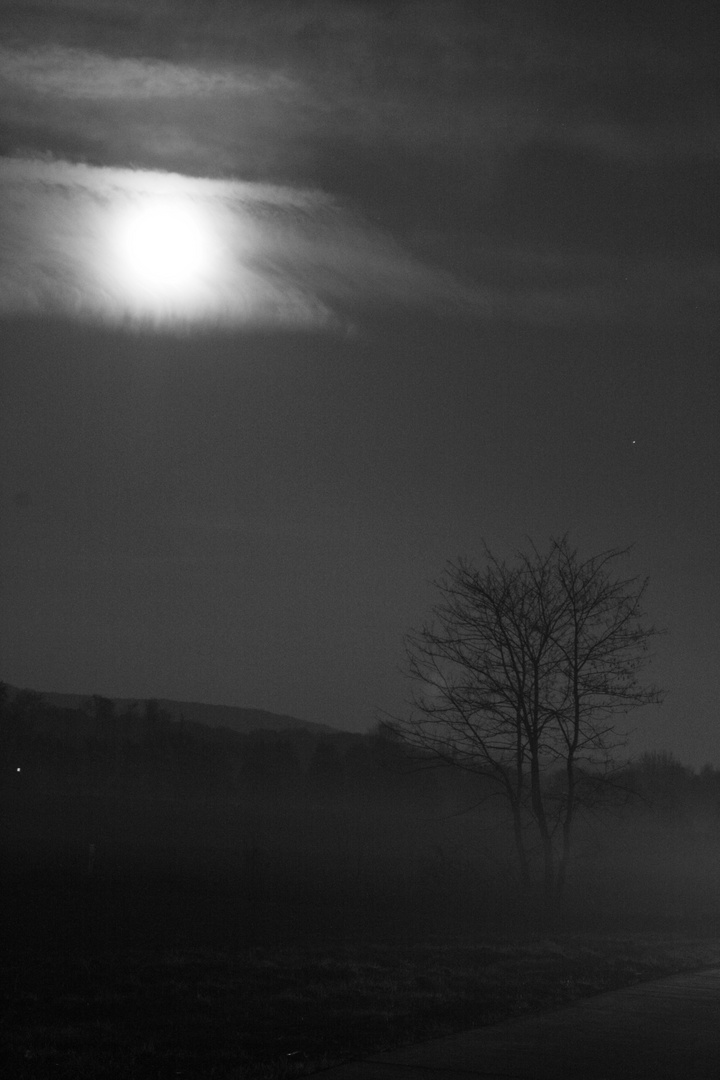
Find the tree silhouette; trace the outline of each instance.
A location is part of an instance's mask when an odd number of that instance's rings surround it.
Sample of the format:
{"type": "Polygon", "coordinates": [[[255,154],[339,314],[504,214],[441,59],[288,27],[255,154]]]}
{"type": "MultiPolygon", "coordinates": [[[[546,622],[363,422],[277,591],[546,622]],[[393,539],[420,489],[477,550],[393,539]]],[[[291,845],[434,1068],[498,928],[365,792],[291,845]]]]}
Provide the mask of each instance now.
{"type": "Polygon", "coordinates": [[[641,606],[648,581],[613,577],[613,565],[627,550],[612,549],[582,561],[566,537],[553,540],[544,554],[532,544],[509,565],[485,549],[487,567],[480,571],[464,560],[448,564],[445,578],[437,584],[442,597],[429,624],[406,638],[407,674],[413,686],[410,714],[390,721],[391,729],[430,762],[445,762],[484,776],[509,807],[521,880],[527,888],[535,885],[535,846],[539,848],[542,886],[545,900],[560,899],[564,893],[577,811],[598,797],[598,778],[613,765],[613,751],[625,741],[616,719],[633,708],[661,700],[661,691],[638,681],[650,640],[661,631],[645,625],[641,606]]]}

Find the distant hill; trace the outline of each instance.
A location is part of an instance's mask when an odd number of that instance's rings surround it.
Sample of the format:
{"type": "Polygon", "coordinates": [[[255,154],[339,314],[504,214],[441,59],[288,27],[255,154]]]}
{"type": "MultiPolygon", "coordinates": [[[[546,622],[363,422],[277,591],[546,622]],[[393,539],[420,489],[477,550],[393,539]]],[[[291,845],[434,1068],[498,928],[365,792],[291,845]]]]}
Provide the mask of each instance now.
{"type": "MultiPolygon", "coordinates": [[[[334,732],[338,730],[330,726],[303,720],[291,716],[254,709],[194,702],[183,702],[166,699],[154,699],[160,708],[176,720],[183,720],[211,727],[223,727],[242,733],[254,731],[306,731],[317,734],[334,732]]],[[[86,702],[91,699],[92,695],[65,694],[39,691],[44,701],[53,707],[77,710],[86,702]]],[[[117,711],[121,713],[136,703],[142,708],[145,699],[111,698],[117,711]]],[[[11,696],[18,692],[18,688],[7,685],[11,696]]]]}

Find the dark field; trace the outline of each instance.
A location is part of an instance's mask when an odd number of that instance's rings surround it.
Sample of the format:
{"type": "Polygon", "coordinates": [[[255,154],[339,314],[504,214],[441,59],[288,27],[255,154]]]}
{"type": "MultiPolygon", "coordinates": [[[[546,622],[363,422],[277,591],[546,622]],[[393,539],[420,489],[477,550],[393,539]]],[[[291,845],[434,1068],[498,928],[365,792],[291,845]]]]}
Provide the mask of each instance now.
{"type": "MultiPolygon", "coordinates": [[[[215,905],[214,932],[201,947],[192,931],[193,908],[187,896],[164,921],[157,910],[154,925],[142,903],[138,915],[143,926],[120,922],[116,934],[103,918],[87,919],[81,894],[65,895],[65,904],[76,903],[75,918],[60,904],[29,934],[33,913],[28,907],[18,923],[24,931],[13,941],[6,921],[1,1021],[2,1075],[9,1078],[89,1078],[292,1077],[373,1052],[541,1010],[582,996],[685,969],[720,963],[720,937],[691,936],[679,933],[625,934],[481,932],[469,943],[417,938],[378,923],[377,939],[360,937],[362,926],[333,927],[329,918],[323,936],[321,912],[283,930],[268,911],[263,926],[245,929],[265,939],[262,944],[234,942],[222,947],[221,909],[215,905]],[[180,907],[185,907],[185,927],[178,922],[180,907]]],[[[93,912],[117,919],[118,913],[92,896],[93,912]]],[[[121,903],[133,903],[127,889],[121,903]]]]}
{"type": "Polygon", "coordinates": [[[720,964],[720,771],[692,772],[666,758],[651,759],[625,775],[622,799],[577,825],[575,858],[562,914],[544,908],[537,891],[518,888],[510,822],[479,780],[453,771],[416,769],[396,745],[371,736],[259,732],[247,736],[171,723],[156,716],[117,718],[98,700],[96,715],[48,712],[31,699],[24,714],[10,712],[0,726],[0,943],[3,958],[0,1015],[0,1077],[38,1079],[241,1077],[268,1080],[308,1073],[350,1058],[544,1009],[585,995],[682,970],[720,964]]]}

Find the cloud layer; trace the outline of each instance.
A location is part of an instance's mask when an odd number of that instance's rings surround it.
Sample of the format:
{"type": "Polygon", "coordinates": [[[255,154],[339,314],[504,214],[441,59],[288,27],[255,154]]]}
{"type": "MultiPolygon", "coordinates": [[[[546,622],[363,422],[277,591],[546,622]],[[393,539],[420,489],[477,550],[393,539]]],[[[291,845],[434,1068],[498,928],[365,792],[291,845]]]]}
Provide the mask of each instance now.
{"type": "Polygon", "coordinates": [[[150,58],[112,57],[97,51],[53,45],[44,45],[22,49],[0,47],[0,76],[8,88],[38,95],[55,95],[81,101],[142,100],[219,95],[251,95],[293,89],[290,81],[272,73],[262,73],[246,69],[241,73],[230,69],[220,70],[158,60],[150,58]]]}
{"type": "Polygon", "coordinates": [[[463,0],[378,4],[367,0],[339,3],[298,0],[294,4],[163,2],[92,5],[67,1],[52,6],[37,4],[43,18],[16,18],[5,28],[8,44],[0,51],[1,113],[11,123],[56,130],[57,145],[38,146],[30,129],[23,148],[66,153],[75,141],[95,163],[123,164],[129,159],[146,167],[179,168],[181,153],[191,156],[193,169],[214,176],[224,169],[253,180],[265,169],[285,181],[295,168],[313,183],[307,141],[345,139],[360,148],[376,145],[421,154],[441,151],[458,163],[468,160],[492,184],[509,155],[538,139],[586,147],[602,157],[632,162],[691,155],[716,156],[718,117],[713,92],[715,57],[702,28],[670,27],[661,18],[593,25],[591,19],[552,17],[552,8],[515,1],[480,5],[463,0]]]}
{"type": "Polygon", "coordinates": [[[449,275],[421,265],[382,233],[320,193],[237,181],[199,179],[167,173],[95,167],[54,160],[0,159],[0,240],[0,310],[6,313],[50,312],[122,324],[246,326],[290,326],[341,327],[367,304],[451,305],[459,312],[476,313],[483,305],[478,294],[449,275]],[[159,279],[156,287],[135,288],[131,272],[119,266],[112,240],[119,222],[136,212],[141,213],[157,199],[182,207],[180,219],[201,222],[217,255],[190,285],[174,290],[159,279]]]}
{"type": "Polygon", "coordinates": [[[103,198],[127,202],[139,176],[179,174],[240,180],[210,180],[193,195],[226,230],[226,266],[191,317],[192,322],[332,325],[352,320],[363,305],[405,304],[541,323],[658,318],[696,302],[704,318],[720,272],[711,245],[719,230],[712,216],[681,210],[708,205],[717,177],[717,103],[708,90],[716,68],[711,39],[684,24],[560,18],[522,0],[482,5],[461,0],[381,4],[368,0],[298,0],[294,3],[127,0],[122,4],[61,0],[58,4],[28,3],[25,15],[14,14],[0,52],[0,111],[5,151],[16,158],[0,170],[3,198],[0,309],[77,311],[85,317],[142,318],[100,270],[97,247],[103,198]],[[304,191],[309,188],[336,192],[338,200],[304,191]],[[34,160],[49,155],[65,159],[54,166],[34,160]],[[550,273],[546,259],[557,256],[559,266],[550,273]]]}

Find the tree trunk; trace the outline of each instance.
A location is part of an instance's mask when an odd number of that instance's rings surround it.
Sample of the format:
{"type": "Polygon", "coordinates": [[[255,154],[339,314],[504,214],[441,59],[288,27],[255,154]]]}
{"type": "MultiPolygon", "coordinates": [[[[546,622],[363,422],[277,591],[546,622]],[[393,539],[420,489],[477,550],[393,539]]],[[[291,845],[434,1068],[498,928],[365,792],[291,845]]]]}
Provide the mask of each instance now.
{"type": "Polygon", "coordinates": [[[562,901],[565,891],[568,865],[570,856],[572,827],[574,817],[575,801],[575,784],[574,761],[571,754],[566,762],[567,784],[567,800],[563,824],[563,840],[561,856],[558,863],[557,882],[557,889],[558,899],[562,901]]]}
{"type": "Polygon", "coordinates": [[[532,885],[532,878],[529,860],[526,849],[522,819],[522,809],[520,803],[513,803],[512,808],[514,837],[521,878],[524,887],[529,889],[532,885]]]}
{"type": "Polygon", "coordinates": [[[548,826],[542,794],[540,770],[537,749],[534,745],[531,750],[531,796],[533,813],[540,836],[543,855],[543,883],[545,896],[549,898],[555,893],[555,861],[551,834],[548,826]]]}

